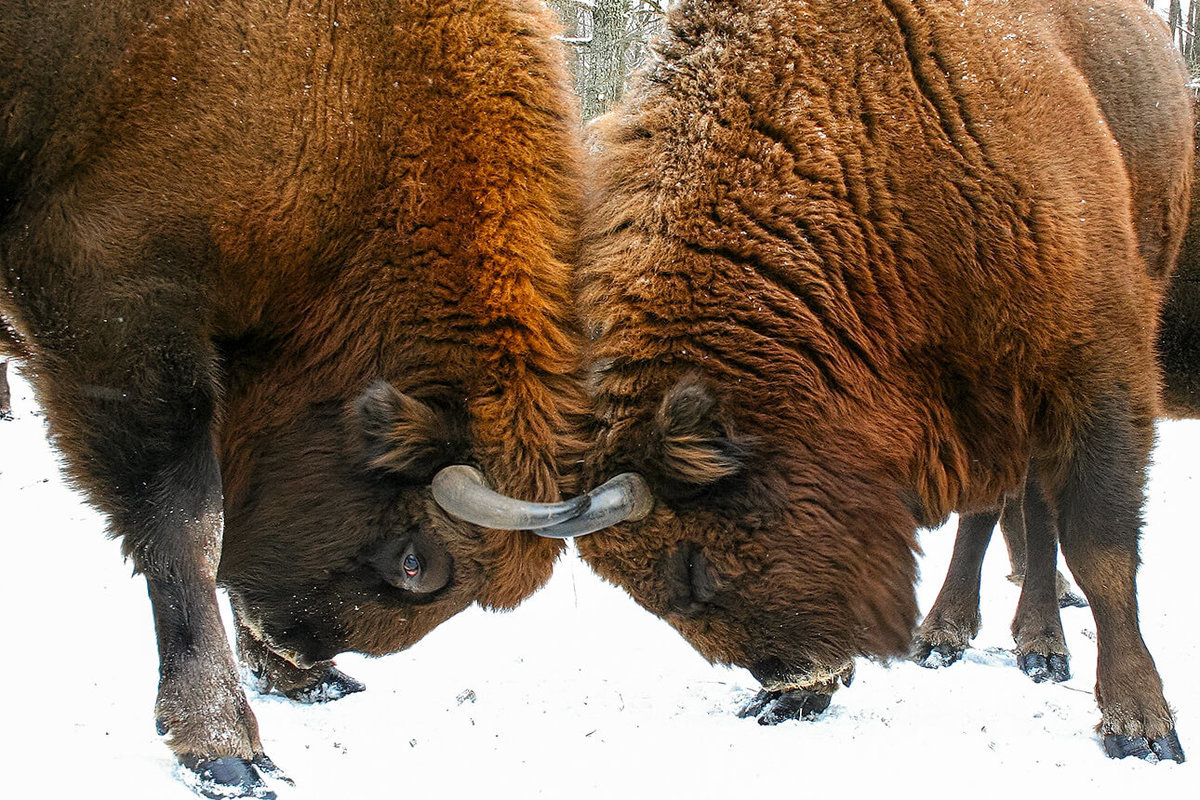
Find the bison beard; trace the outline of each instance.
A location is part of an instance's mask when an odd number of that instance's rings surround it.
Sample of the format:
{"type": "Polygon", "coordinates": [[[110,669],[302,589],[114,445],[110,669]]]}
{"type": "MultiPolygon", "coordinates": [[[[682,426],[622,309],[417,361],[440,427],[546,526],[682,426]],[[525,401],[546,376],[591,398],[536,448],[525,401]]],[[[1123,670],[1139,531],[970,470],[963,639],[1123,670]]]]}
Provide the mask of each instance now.
{"type": "Polygon", "coordinates": [[[577,123],[548,12],[532,0],[464,0],[325,2],[122,0],[91,4],[42,0],[5,5],[0,20],[0,351],[23,359],[68,470],[101,510],[150,588],[161,661],[157,716],[169,744],[206,794],[269,795],[259,772],[270,771],[217,611],[216,586],[223,583],[233,598],[242,658],[268,688],[302,699],[326,699],[362,688],[329,661],[342,650],[381,654],[404,648],[466,606],[511,607],[547,580],[561,543],[458,523],[432,502],[428,483],[447,464],[470,463],[501,491],[530,501],[558,499],[560,449],[579,407],[569,282],[578,222],[577,123]]]}
{"type": "Polygon", "coordinates": [[[1095,613],[1100,645],[1097,691],[1107,752],[1183,759],[1156,669],[1138,631],[1135,577],[1145,468],[1157,406],[1156,309],[1184,229],[1190,173],[1191,116],[1184,71],[1158,20],[1137,0],[1079,4],[1057,0],[959,4],[942,0],[837,2],[683,0],[621,107],[599,122],[579,287],[594,403],[593,446],[583,468],[586,484],[629,470],[644,476],[657,502],[650,515],[580,540],[580,553],[596,570],[673,625],[708,659],[749,667],[764,684],[764,696],[749,710],[763,721],[819,713],[856,658],[907,655],[917,610],[913,595],[915,530],[959,511],[989,509],[1030,482],[1026,497],[1056,521],[1066,558],[1095,613]]]}

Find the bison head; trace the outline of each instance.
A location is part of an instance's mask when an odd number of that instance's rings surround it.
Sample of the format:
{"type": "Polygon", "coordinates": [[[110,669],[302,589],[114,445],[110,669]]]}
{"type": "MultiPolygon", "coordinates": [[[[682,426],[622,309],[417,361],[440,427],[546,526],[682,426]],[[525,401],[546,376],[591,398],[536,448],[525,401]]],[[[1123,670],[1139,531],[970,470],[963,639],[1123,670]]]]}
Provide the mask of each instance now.
{"type": "Polygon", "coordinates": [[[333,402],[310,407],[302,418],[268,431],[256,430],[243,441],[233,425],[225,446],[226,532],[219,579],[229,590],[241,621],[261,643],[301,668],[350,650],[378,656],[407,648],[443,621],[476,602],[492,607],[509,607],[540,585],[548,576],[561,545],[512,531],[527,526],[531,517],[547,525],[572,515],[577,504],[533,504],[500,497],[480,484],[489,470],[472,447],[471,420],[461,393],[435,383],[406,394],[379,380],[349,404],[333,402]],[[469,470],[475,491],[459,486],[455,499],[478,524],[461,521],[440,508],[430,485],[456,482],[457,470],[469,470]]]}
{"type": "MultiPolygon", "coordinates": [[[[645,608],[669,622],[709,661],[747,667],[769,690],[826,683],[858,655],[891,656],[906,652],[915,615],[914,519],[888,475],[878,469],[850,435],[830,428],[820,437],[787,410],[744,398],[722,405],[716,392],[700,378],[690,375],[671,385],[651,404],[600,394],[596,443],[585,470],[594,482],[619,474],[641,476],[653,510],[579,540],[579,552],[601,576],[625,588],[645,608]]],[[[569,521],[540,530],[545,536],[580,527],[569,521]]]]}

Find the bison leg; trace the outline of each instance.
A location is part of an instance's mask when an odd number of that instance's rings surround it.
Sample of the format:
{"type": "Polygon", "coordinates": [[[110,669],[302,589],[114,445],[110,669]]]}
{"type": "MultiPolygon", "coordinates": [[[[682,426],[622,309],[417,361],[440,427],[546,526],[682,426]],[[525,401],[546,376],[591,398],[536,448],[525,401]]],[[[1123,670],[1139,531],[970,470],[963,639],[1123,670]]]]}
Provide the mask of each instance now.
{"type": "Polygon", "coordinates": [[[1027,482],[1023,503],[1014,505],[1023,506],[1024,522],[1022,526],[1025,543],[1023,555],[1027,554],[1022,590],[1012,627],[1019,667],[1037,683],[1049,679],[1058,683],[1070,679],[1069,656],[1060,619],[1056,579],[1057,537],[1053,518],[1039,487],[1032,478],[1027,482]]]}
{"type": "Polygon", "coordinates": [[[10,390],[7,375],[7,361],[0,361],[0,419],[11,419],[10,390]]]}
{"type": "Polygon", "coordinates": [[[1066,464],[1049,464],[1045,474],[1054,475],[1057,490],[1046,495],[1057,505],[1059,534],[1065,559],[1091,606],[1097,627],[1098,655],[1096,695],[1103,716],[1099,726],[1106,752],[1112,757],[1137,756],[1184,761],[1184,757],[1157,670],[1140,632],[1136,588],[1138,549],[1146,465],[1153,436],[1151,403],[1146,401],[1141,414],[1135,413],[1128,396],[1111,398],[1076,444],[1071,459],[1066,464]]]}
{"type": "Polygon", "coordinates": [[[981,622],[979,606],[982,563],[994,528],[1000,517],[1000,511],[964,515],[960,520],[950,566],[943,586],[933,606],[920,625],[914,639],[914,659],[923,666],[931,668],[947,666],[958,660],[979,630],[981,622]]]}
{"type": "MultiPolygon", "coordinates": [[[[1008,577],[1011,582],[1021,585],[1024,581],[1026,569],[1026,536],[1023,506],[1021,502],[1011,501],[1006,504],[1000,523],[1001,529],[1008,551],[1012,572],[1008,577]]],[[[1086,607],[1087,603],[1083,598],[1074,593],[1070,583],[1060,571],[1056,571],[1057,602],[1060,608],[1073,607],[1086,607]]]]}
{"type": "Polygon", "coordinates": [[[773,725],[789,720],[812,719],[824,712],[830,704],[832,696],[840,684],[848,686],[853,682],[854,670],[852,662],[835,674],[821,677],[810,684],[779,689],[762,689],[737,713],[740,718],[756,718],[760,725],[773,725]]]}
{"type": "Polygon", "coordinates": [[[24,287],[17,297],[24,333],[33,343],[28,373],[37,384],[54,438],[77,482],[109,517],[111,530],[148,584],[161,665],[156,710],[159,729],[187,772],[183,775],[199,792],[212,796],[271,796],[259,772],[271,767],[263,752],[255,719],[247,702],[219,614],[215,580],[223,536],[223,496],[212,425],[217,399],[215,358],[204,331],[205,295],[196,277],[204,266],[196,261],[204,247],[180,234],[114,254],[101,251],[102,236],[76,246],[73,233],[92,229],[67,208],[34,216],[40,223],[3,253],[24,287]]]}
{"type": "Polygon", "coordinates": [[[364,690],[364,684],[339,670],[332,661],[321,661],[306,670],[298,667],[279,655],[257,638],[241,620],[235,602],[236,636],[238,655],[243,665],[252,676],[254,689],[262,694],[276,693],[300,703],[311,704],[330,702],[364,690]]]}

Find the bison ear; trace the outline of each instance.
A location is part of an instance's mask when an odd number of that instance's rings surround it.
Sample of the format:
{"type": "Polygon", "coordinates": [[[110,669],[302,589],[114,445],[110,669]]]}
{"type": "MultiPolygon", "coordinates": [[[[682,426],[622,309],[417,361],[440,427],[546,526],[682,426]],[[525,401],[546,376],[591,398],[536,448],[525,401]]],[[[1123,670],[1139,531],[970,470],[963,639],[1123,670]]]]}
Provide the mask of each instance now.
{"type": "Polygon", "coordinates": [[[467,425],[465,414],[454,407],[447,397],[435,397],[424,401],[399,391],[386,381],[378,380],[369,386],[355,402],[355,410],[363,442],[365,459],[372,467],[399,474],[403,478],[416,482],[427,482],[441,467],[465,461],[467,457],[467,425]]]}
{"type": "Polygon", "coordinates": [[[672,482],[693,487],[707,486],[738,474],[744,466],[749,450],[749,439],[735,435],[726,421],[715,396],[698,376],[690,376],[682,379],[666,393],[654,419],[653,457],[664,476],[672,482]]]}

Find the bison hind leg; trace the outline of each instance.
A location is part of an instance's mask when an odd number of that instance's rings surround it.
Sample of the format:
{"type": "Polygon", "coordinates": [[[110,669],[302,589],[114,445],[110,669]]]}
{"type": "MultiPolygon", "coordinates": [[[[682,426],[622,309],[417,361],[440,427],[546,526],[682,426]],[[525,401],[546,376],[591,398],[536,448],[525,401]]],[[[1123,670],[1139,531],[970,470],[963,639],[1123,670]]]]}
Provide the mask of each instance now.
{"type": "Polygon", "coordinates": [[[1070,678],[1069,655],[1059,613],[1060,599],[1057,566],[1058,537],[1054,519],[1039,485],[1032,478],[1027,482],[1022,507],[1026,562],[1021,595],[1012,625],[1019,667],[1035,682],[1064,682],[1070,678]]]}

